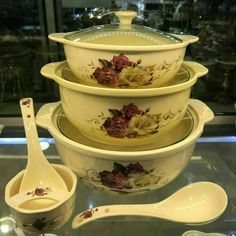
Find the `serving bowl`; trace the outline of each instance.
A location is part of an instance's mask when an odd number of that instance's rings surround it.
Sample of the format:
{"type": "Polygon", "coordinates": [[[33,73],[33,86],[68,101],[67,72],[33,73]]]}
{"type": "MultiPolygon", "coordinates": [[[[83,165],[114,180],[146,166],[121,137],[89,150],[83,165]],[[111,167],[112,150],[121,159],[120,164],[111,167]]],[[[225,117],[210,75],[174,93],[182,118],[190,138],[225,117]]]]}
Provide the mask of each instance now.
{"type": "Polygon", "coordinates": [[[75,203],[75,193],[77,182],[77,178],[75,174],[65,165],[53,164],[53,166],[65,182],[68,189],[68,193],[64,196],[63,196],[61,200],[56,202],[51,200],[50,197],[51,192],[53,192],[53,188],[45,188],[39,187],[35,188],[35,190],[27,192],[25,196],[26,201],[21,204],[16,204],[17,195],[22,198],[22,194],[19,191],[21,182],[24,174],[24,170],[20,171],[17,175],[10,180],[6,186],[5,191],[5,199],[6,203],[10,206],[11,213],[13,218],[18,226],[23,230],[29,232],[34,232],[41,233],[50,231],[58,228],[65,224],[70,217],[73,211],[75,203]]]}
{"type": "Polygon", "coordinates": [[[106,144],[111,144],[121,146],[130,146],[145,145],[153,142],[162,137],[168,131],[176,127],[186,113],[188,102],[192,86],[196,83],[198,78],[204,75],[208,72],[207,68],[196,62],[184,62],[182,69],[185,75],[179,77],[180,81],[164,87],[144,89],[129,89],[105,88],[89,86],[76,83],[64,78],[62,74],[66,64],[65,62],[58,62],[45,65],[41,70],[42,75],[55,81],[59,84],[60,95],[63,109],[68,120],[84,135],[93,140],[106,144]],[[184,81],[180,80],[184,77],[184,81]]]}
{"type": "Polygon", "coordinates": [[[139,25],[131,24],[132,20],[136,16],[136,12],[130,11],[119,11],[114,14],[119,18],[120,24],[113,24],[91,27],[87,29],[68,33],[54,33],[49,35],[49,39],[63,44],[66,58],[70,68],[77,77],[80,83],[91,85],[99,85],[111,87],[158,87],[170,80],[178,71],[182,64],[187,46],[192,43],[198,41],[198,37],[190,35],[178,35],[170,34],[139,25]]]}
{"type": "Polygon", "coordinates": [[[42,106],[36,116],[36,123],[40,126],[48,130],[54,138],[59,156],[60,156],[65,164],[70,168],[87,184],[101,190],[113,191],[129,193],[141,192],[160,188],[167,184],[179,175],[187,165],[192,155],[197,138],[201,135],[205,123],[209,121],[214,117],[213,113],[205,104],[198,100],[190,99],[188,109],[193,119],[194,125],[189,135],[182,140],[171,145],[160,148],[141,151],[117,151],[104,149],[102,143],[100,148],[86,143],[75,142],[62,134],[58,126],[58,113],[61,109],[58,103],[53,103],[42,106]]]}
{"type": "Polygon", "coordinates": [[[193,117],[191,113],[188,108],[183,118],[177,126],[173,129],[164,134],[161,139],[157,139],[155,142],[149,144],[136,146],[123,146],[113,145],[112,143],[108,144],[102,144],[96,141],[90,139],[83,135],[67,118],[64,113],[60,102],[58,102],[58,106],[57,118],[57,126],[62,134],[68,138],[78,143],[83,144],[88,146],[102,149],[106,150],[119,151],[141,151],[154,149],[161,148],[174,144],[182,140],[187,137],[192,130],[196,125],[194,121],[193,117]]]}

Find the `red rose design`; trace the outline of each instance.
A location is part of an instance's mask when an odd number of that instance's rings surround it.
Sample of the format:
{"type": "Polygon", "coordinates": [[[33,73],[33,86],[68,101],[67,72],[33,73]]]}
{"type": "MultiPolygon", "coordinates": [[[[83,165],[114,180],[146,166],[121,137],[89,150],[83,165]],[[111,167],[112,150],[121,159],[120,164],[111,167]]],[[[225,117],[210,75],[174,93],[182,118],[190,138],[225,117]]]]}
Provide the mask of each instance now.
{"type": "Polygon", "coordinates": [[[97,67],[93,74],[94,78],[98,81],[98,83],[112,87],[113,87],[117,86],[118,82],[118,76],[119,74],[111,68],[107,67],[106,67],[101,68],[97,67]]]}
{"type": "Polygon", "coordinates": [[[122,138],[126,136],[127,134],[128,121],[125,119],[121,117],[108,117],[104,123],[103,125],[106,130],[107,130],[107,134],[113,137],[122,138]]]}
{"type": "Polygon", "coordinates": [[[128,104],[130,105],[124,105],[122,110],[121,111],[125,116],[126,118],[130,120],[133,117],[139,114],[141,114],[142,111],[138,109],[138,107],[132,103],[128,104]]]}
{"type": "Polygon", "coordinates": [[[121,172],[117,171],[111,171],[113,172],[106,171],[104,171],[99,173],[101,180],[102,184],[108,187],[113,188],[122,189],[124,186],[126,178],[125,177],[121,172]]]}
{"type": "Polygon", "coordinates": [[[85,219],[92,217],[92,211],[90,210],[88,210],[84,212],[82,216],[84,220],[85,219]]]}
{"type": "Polygon", "coordinates": [[[111,62],[115,67],[116,70],[120,72],[122,69],[133,65],[133,61],[132,63],[124,54],[121,54],[117,56],[114,56],[112,60],[111,61],[111,62]]]}
{"type": "Polygon", "coordinates": [[[47,194],[46,190],[43,188],[36,188],[34,194],[34,195],[41,196],[45,196],[43,195],[47,194]]]}
{"type": "Polygon", "coordinates": [[[142,165],[138,162],[136,163],[131,163],[127,166],[128,170],[128,172],[134,174],[138,173],[142,173],[146,171],[145,170],[142,165]]]}

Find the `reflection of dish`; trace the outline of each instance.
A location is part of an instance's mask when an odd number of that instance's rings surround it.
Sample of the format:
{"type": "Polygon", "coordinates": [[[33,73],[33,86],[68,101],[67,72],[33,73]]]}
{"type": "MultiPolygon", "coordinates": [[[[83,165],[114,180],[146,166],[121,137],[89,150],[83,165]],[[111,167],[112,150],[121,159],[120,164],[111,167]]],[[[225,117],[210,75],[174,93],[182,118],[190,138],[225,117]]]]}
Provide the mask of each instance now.
{"type": "Polygon", "coordinates": [[[140,151],[156,149],[161,148],[172,145],[182,140],[187,137],[192,130],[197,124],[194,123],[194,120],[197,120],[194,113],[188,109],[184,117],[181,121],[178,126],[168,132],[160,139],[156,142],[148,145],[130,147],[120,146],[115,146],[102,144],[89,139],[79,132],[79,130],[72,125],[68,120],[64,114],[62,108],[60,108],[57,115],[57,123],[58,127],[63,135],[72,140],[81,144],[92,147],[97,148],[108,150],[117,151],[140,151]]]}
{"type": "Polygon", "coordinates": [[[189,230],[191,231],[187,231],[183,234],[181,235],[184,236],[226,236],[226,235],[219,233],[206,233],[194,230],[189,230]]]}
{"type": "Polygon", "coordinates": [[[228,61],[220,59],[216,59],[216,62],[224,65],[231,66],[236,66],[236,60],[233,60],[229,61],[231,60],[228,61]]]}
{"type": "MultiPolygon", "coordinates": [[[[184,65],[184,61],[183,64],[180,69],[174,77],[174,78],[169,81],[161,86],[161,87],[178,85],[179,84],[186,82],[190,79],[190,74],[189,69],[184,65]]],[[[72,72],[69,67],[67,63],[65,63],[63,68],[62,71],[62,77],[66,80],[70,81],[71,82],[77,83],[81,83],[84,81],[78,79],[72,72]]],[[[95,83],[91,84],[94,86],[103,87],[102,85],[95,83]]],[[[128,86],[127,88],[129,88],[128,86]]]]}

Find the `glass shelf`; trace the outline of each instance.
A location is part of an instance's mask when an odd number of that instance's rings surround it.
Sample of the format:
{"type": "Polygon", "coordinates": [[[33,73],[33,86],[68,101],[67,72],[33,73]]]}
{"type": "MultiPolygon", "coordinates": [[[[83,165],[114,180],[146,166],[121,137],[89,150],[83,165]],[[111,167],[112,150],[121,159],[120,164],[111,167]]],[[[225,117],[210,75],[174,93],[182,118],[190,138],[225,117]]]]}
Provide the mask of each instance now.
{"type": "MultiPolygon", "coordinates": [[[[216,232],[231,236],[236,235],[236,161],[234,157],[236,152],[236,136],[223,137],[203,137],[199,139],[196,145],[194,154],[188,166],[183,173],[168,185],[158,190],[137,194],[126,194],[110,193],[96,190],[83,184],[82,180],[78,180],[76,204],[73,214],[69,221],[62,227],[56,231],[48,232],[48,234],[20,234],[21,229],[16,226],[15,230],[19,234],[11,232],[3,234],[8,230],[13,229],[14,225],[10,215],[10,210],[4,200],[4,189],[6,184],[14,175],[25,167],[27,159],[26,151],[27,151],[24,139],[17,143],[17,139],[13,142],[1,142],[0,157],[1,161],[0,170],[0,177],[1,181],[0,188],[1,195],[0,202],[1,209],[0,214],[0,235],[58,235],[63,236],[67,235],[71,236],[78,235],[120,235],[147,235],[151,236],[166,235],[181,236],[185,231],[192,230],[197,230],[205,232],[216,232]],[[106,218],[92,222],[76,230],[71,228],[71,223],[75,215],[82,211],[92,207],[106,204],[151,203],[160,201],[167,197],[183,186],[198,181],[209,181],[214,182],[222,186],[227,193],[229,200],[227,208],[223,215],[214,222],[200,226],[192,226],[169,222],[163,220],[146,217],[133,217],[131,216],[106,218]]],[[[61,163],[60,159],[57,155],[53,139],[41,139],[41,141],[47,142],[50,146],[44,151],[51,163],[61,163]]]]}

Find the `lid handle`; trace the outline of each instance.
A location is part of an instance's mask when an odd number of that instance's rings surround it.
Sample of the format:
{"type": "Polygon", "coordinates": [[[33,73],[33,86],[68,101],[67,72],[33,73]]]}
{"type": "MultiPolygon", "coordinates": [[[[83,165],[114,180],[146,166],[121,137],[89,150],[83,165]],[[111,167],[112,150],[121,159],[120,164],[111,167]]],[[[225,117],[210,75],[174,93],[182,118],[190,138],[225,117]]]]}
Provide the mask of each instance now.
{"type": "Polygon", "coordinates": [[[137,16],[137,13],[134,11],[118,11],[114,13],[116,14],[115,15],[119,18],[121,28],[123,26],[130,26],[132,22],[133,18],[137,16]]]}

